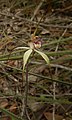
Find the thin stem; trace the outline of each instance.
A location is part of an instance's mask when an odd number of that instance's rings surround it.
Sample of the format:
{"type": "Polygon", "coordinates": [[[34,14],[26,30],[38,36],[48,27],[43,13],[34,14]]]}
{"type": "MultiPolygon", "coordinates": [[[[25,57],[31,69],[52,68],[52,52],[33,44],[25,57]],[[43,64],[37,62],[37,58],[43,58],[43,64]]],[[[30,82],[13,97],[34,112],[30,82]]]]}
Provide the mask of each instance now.
{"type": "Polygon", "coordinates": [[[35,36],[36,33],[38,29],[38,27],[40,23],[44,16],[43,14],[39,21],[35,30],[33,34],[35,36]]]}
{"type": "Polygon", "coordinates": [[[40,8],[45,0],[41,0],[41,1],[37,7],[34,12],[34,14],[31,19],[32,22],[35,16],[38,12],[40,8]]]}
{"type": "Polygon", "coordinates": [[[27,62],[26,69],[26,78],[25,91],[25,97],[24,102],[25,106],[24,111],[25,117],[27,120],[27,113],[26,115],[27,111],[27,104],[28,92],[28,64],[27,62]]]}
{"type": "MultiPolygon", "coordinates": [[[[27,62],[26,69],[26,76],[25,87],[24,98],[22,102],[23,102],[22,115],[23,118],[24,116],[24,120],[28,120],[27,115],[27,105],[28,93],[28,64],[27,62]]],[[[24,70],[23,72],[23,84],[24,82],[24,70]]]]}

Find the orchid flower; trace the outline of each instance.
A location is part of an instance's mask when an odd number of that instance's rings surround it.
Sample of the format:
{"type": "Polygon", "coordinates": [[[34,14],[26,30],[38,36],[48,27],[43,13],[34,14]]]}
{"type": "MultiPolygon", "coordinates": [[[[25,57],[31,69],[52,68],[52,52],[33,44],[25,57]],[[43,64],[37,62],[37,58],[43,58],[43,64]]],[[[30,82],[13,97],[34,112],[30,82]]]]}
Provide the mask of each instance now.
{"type": "Polygon", "coordinates": [[[41,49],[42,43],[39,37],[37,36],[32,36],[31,41],[28,43],[29,47],[18,47],[15,49],[24,49],[28,50],[24,53],[23,58],[23,70],[24,70],[30,56],[33,52],[35,52],[42,56],[42,57],[49,66],[49,60],[48,56],[44,53],[40,51],[39,50],[40,47],[41,49]]]}

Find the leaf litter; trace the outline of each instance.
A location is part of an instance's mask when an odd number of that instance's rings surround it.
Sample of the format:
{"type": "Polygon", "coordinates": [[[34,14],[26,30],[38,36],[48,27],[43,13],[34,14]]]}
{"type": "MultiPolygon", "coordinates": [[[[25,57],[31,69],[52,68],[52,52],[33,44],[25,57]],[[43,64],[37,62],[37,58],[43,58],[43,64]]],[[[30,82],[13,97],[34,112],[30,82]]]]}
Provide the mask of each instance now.
{"type": "MultiPolygon", "coordinates": [[[[7,0],[7,2],[1,0],[0,9],[0,57],[1,61],[0,66],[0,103],[1,107],[10,111],[16,115],[20,117],[21,117],[22,103],[22,99],[24,91],[24,87],[22,83],[22,71],[18,70],[19,69],[23,70],[22,69],[22,65],[23,65],[22,59],[3,61],[3,55],[6,55],[11,53],[15,47],[19,46],[20,47],[26,47],[31,35],[34,31],[36,27],[37,22],[41,17],[43,13],[45,15],[44,16],[41,22],[38,27],[37,35],[43,38],[43,47],[40,49],[46,53],[51,52],[55,52],[55,50],[58,44],[58,51],[61,51],[72,50],[72,40],[62,41],[62,39],[66,39],[67,38],[72,37],[72,17],[71,0],[62,2],[62,0],[59,1],[61,2],[55,1],[50,1],[44,2],[43,6],[39,9],[33,21],[31,21],[31,19],[35,10],[35,6],[36,8],[40,2],[40,0],[36,2],[33,0],[31,4],[29,0],[22,1],[16,0],[16,2],[7,0]],[[59,40],[61,36],[61,42],[55,44],[51,44],[49,43],[59,40]],[[65,34],[62,36],[63,32],[65,34]],[[2,65],[5,64],[6,66],[2,65]],[[18,68],[16,69],[13,68],[18,68]]],[[[29,97],[28,102],[28,114],[31,120],[34,120],[37,115],[37,119],[42,120],[48,119],[47,120],[53,119],[53,103],[56,103],[53,99],[53,82],[49,82],[46,78],[44,79],[37,76],[31,75],[29,73],[29,89],[28,93],[29,97]],[[46,99],[50,99],[51,103],[50,102],[48,103],[46,99]]],[[[38,58],[35,54],[35,57],[30,60],[29,72],[31,72],[35,74],[39,74],[51,78],[61,80],[70,83],[72,83],[72,56],[69,52],[69,54],[65,53],[65,55],[61,55],[61,54],[57,56],[53,55],[50,55],[49,57],[51,65],[50,72],[51,70],[51,77],[50,74],[49,69],[42,58],[38,56],[38,58]],[[57,67],[57,74],[55,74],[55,71],[57,67]]],[[[71,120],[72,118],[72,105],[68,103],[72,101],[72,88],[71,86],[60,83],[57,82],[56,85],[55,90],[55,94],[56,100],[60,100],[55,106],[55,114],[54,114],[56,119],[61,119],[71,120]],[[65,101],[62,104],[61,101],[65,101]],[[65,102],[66,99],[66,104],[65,102]]],[[[4,120],[11,119],[6,115],[1,112],[1,114],[0,118],[4,120]]],[[[14,58],[15,57],[23,54],[24,53],[20,51],[20,52],[12,54],[14,58]]],[[[7,59],[9,59],[8,56],[7,59]]]]}

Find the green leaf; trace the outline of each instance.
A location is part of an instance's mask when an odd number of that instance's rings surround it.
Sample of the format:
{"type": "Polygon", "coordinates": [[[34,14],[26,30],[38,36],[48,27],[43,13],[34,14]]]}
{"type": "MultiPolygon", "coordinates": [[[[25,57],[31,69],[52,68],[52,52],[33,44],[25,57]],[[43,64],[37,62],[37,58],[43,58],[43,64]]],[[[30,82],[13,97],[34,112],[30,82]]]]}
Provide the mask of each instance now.
{"type": "Polygon", "coordinates": [[[24,71],[25,65],[26,65],[30,55],[32,53],[32,49],[30,49],[24,53],[23,60],[24,64],[23,62],[23,69],[24,71]]]}
{"type": "Polygon", "coordinates": [[[48,65],[49,63],[49,59],[46,54],[45,54],[42,52],[35,49],[34,51],[41,55],[44,60],[45,60],[48,65]]]}
{"type": "Polygon", "coordinates": [[[10,119],[15,120],[17,120],[13,117],[10,119]]]}

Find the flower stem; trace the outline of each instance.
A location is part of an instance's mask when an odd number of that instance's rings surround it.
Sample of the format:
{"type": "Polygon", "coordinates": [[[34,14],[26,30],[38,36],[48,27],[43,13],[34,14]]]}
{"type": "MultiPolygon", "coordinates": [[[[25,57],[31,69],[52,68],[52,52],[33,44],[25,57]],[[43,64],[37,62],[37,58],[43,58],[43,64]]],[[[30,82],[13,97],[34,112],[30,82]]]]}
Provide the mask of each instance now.
{"type": "MultiPolygon", "coordinates": [[[[26,75],[25,88],[24,94],[23,105],[23,115],[22,115],[24,119],[24,120],[28,120],[27,115],[27,105],[28,93],[28,62],[26,65],[26,75]]],[[[24,80],[24,76],[23,75],[23,80],[24,80]]],[[[23,82],[24,82],[24,81],[23,81],[23,82]]]]}

